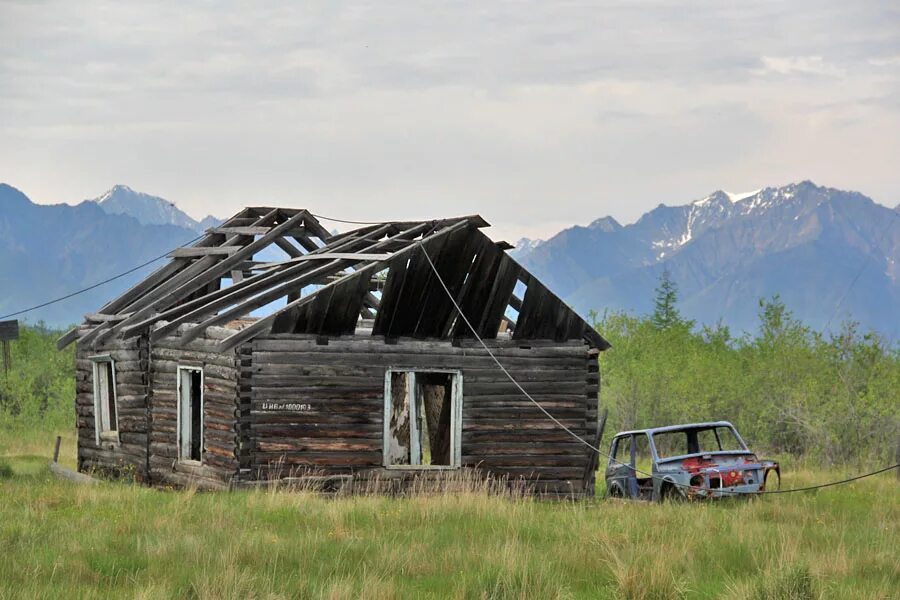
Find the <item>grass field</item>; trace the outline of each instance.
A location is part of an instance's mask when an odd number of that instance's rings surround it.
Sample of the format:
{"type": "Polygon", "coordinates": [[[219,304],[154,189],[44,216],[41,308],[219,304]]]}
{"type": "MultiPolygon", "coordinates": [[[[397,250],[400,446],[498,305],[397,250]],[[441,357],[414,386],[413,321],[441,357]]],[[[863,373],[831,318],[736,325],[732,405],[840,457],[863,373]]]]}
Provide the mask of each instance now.
{"type": "MultiPolygon", "coordinates": [[[[893,473],[817,493],[705,504],[650,505],[615,501],[552,503],[493,497],[477,493],[408,498],[360,497],[329,499],[310,494],[263,491],[209,494],[156,491],[118,482],[86,487],[55,480],[46,467],[54,435],[9,436],[0,439],[0,515],[0,598],[134,597],[139,598],[400,598],[423,597],[486,598],[900,598],[900,487],[893,473]]],[[[792,487],[845,475],[839,471],[787,470],[784,485],[792,487]]],[[[74,439],[67,437],[62,450],[70,465],[74,439]]]]}

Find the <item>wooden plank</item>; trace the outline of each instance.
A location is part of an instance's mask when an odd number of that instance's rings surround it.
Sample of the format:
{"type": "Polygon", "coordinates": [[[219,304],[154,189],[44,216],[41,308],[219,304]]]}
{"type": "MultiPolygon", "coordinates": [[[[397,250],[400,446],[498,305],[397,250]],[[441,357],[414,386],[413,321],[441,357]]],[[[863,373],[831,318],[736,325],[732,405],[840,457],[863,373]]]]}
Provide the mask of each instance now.
{"type": "MultiPolygon", "coordinates": [[[[157,281],[151,289],[147,290],[122,308],[134,312],[130,317],[109,329],[97,328],[82,338],[82,343],[96,343],[113,334],[121,332],[129,326],[146,319],[151,313],[155,314],[161,312],[162,306],[174,296],[175,300],[182,299],[206,285],[219,274],[212,266],[228,265],[222,273],[226,273],[237,263],[252,256],[256,251],[269,244],[261,241],[265,238],[261,238],[221,261],[220,257],[210,256],[203,257],[157,281]]],[[[255,221],[255,225],[269,225],[277,216],[277,211],[272,211],[255,221]]],[[[214,245],[236,245],[243,237],[235,236],[225,240],[224,244],[214,245]]],[[[269,236],[275,237],[278,233],[273,234],[280,226],[270,230],[269,236]]],[[[100,312],[117,312],[105,306],[100,312]]],[[[177,264],[176,260],[169,264],[177,264]]]]}
{"type": "MultiPolygon", "coordinates": [[[[280,236],[281,232],[294,225],[290,222],[285,222],[270,229],[267,234],[248,244],[240,250],[223,259],[215,256],[202,257],[172,278],[166,281],[127,308],[135,311],[131,317],[113,328],[117,332],[144,319],[152,312],[160,312],[169,306],[202,288],[218,277],[227,273],[234,267],[269,245],[274,238],[280,236]]],[[[273,210],[257,220],[256,225],[270,225],[277,216],[277,211],[273,210]]],[[[235,236],[225,240],[225,246],[237,245],[243,236],[235,236]]]]}
{"type": "MultiPolygon", "coordinates": [[[[317,294],[321,294],[323,290],[335,286],[337,282],[324,286],[314,294],[289,303],[284,307],[250,325],[234,334],[229,338],[219,343],[219,350],[224,351],[232,348],[236,345],[252,338],[259,333],[267,330],[280,314],[309,303],[317,294]]],[[[392,257],[396,259],[407,255],[424,244],[435,240],[439,240],[457,230],[465,226],[467,222],[463,221],[439,231],[418,242],[413,243],[405,248],[394,253],[392,257]]],[[[341,281],[345,281],[359,277],[370,277],[372,273],[376,272],[387,266],[387,262],[374,262],[350,274],[341,281]]]]}
{"type": "MultiPolygon", "coordinates": [[[[303,263],[282,269],[258,274],[230,287],[164,312],[136,325],[135,328],[142,328],[157,320],[168,320],[169,323],[153,332],[150,340],[158,341],[182,324],[188,322],[197,322],[211,314],[245,299],[253,297],[267,289],[271,292],[272,286],[290,280],[287,285],[282,285],[283,293],[270,293],[262,305],[278,298],[296,288],[296,278],[309,271],[312,263],[303,263]]],[[[339,245],[336,249],[349,249],[361,246],[367,248],[372,245],[367,241],[352,240],[339,245]]],[[[378,231],[386,231],[390,228],[386,226],[378,231]]]]}
{"type": "Polygon", "coordinates": [[[457,298],[477,252],[483,241],[477,234],[477,230],[471,227],[448,238],[447,242],[437,256],[430,255],[441,280],[434,273],[429,264],[428,266],[431,276],[428,281],[428,288],[426,294],[419,304],[410,306],[409,310],[418,311],[416,322],[411,335],[416,338],[433,338],[441,336],[444,324],[450,314],[454,313],[453,299],[457,298]],[[450,292],[449,297],[441,283],[445,284],[450,292]]]}
{"type": "Polygon", "coordinates": [[[189,258],[209,256],[220,255],[230,255],[242,249],[244,246],[213,246],[211,247],[185,247],[179,248],[168,254],[169,258],[189,258]]]}
{"type": "MultiPolygon", "coordinates": [[[[502,253],[490,293],[484,305],[480,322],[476,324],[475,320],[469,316],[472,325],[478,329],[479,335],[483,338],[496,338],[499,327],[509,300],[521,272],[521,268],[506,255],[502,253]]],[[[461,322],[457,326],[462,336],[471,337],[471,332],[465,324],[461,322]]]]}
{"type": "Polygon", "coordinates": [[[389,259],[392,254],[382,253],[363,253],[341,252],[324,252],[316,254],[307,254],[283,261],[264,263],[259,263],[261,268],[300,263],[308,261],[319,260],[351,260],[363,262],[379,261],[389,259]]]}
{"type": "Polygon", "coordinates": [[[249,236],[262,235],[268,232],[270,228],[262,226],[219,226],[211,229],[209,232],[219,234],[249,236]]]}
{"type": "MultiPolygon", "coordinates": [[[[167,281],[174,275],[189,265],[185,260],[173,260],[160,268],[149,276],[136,284],[117,298],[105,305],[99,312],[113,314],[120,312],[122,308],[138,299],[161,283],[167,281]]],[[[218,245],[217,240],[221,241],[221,236],[214,234],[207,234],[193,246],[198,247],[218,245]]],[[[248,209],[244,209],[222,225],[226,226],[232,223],[236,223],[246,218],[249,213],[248,209]]]]}
{"type": "MultiPolygon", "coordinates": [[[[274,240],[275,245],[279,247],[283,251],[292,259],[304,256],[304,253],[288,241],[283,238],[285,237],[279,237],[274,240]]],[[[263,269],[270,264],[263,263],[263,269]]]]}
{"type": "Polygon", "coordinates": [[[62,336],[57,340],[57,350],[61,351],[73,342],[77,340],[80,333],[80,329],[76,327],[70,330],[62,336]]]}

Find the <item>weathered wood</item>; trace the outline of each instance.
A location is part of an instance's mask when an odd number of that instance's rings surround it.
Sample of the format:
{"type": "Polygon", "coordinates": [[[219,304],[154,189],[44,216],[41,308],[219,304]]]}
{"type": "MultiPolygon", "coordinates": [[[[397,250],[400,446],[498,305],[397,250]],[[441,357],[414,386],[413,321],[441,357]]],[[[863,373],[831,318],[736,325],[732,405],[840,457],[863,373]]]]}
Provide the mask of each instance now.
{"type": "Polygon", "coordinates": [[[242,246],[215,246],[211,247],[187,247],[179,248],[168,254],[169,258],[193,258],[198,257],[220,255],[227,256],[235,253],[243,248],[242,246]]]}
{"type": "MultiPolygon", "coordinates": [[[[313,263],[304,263],[296,265],[290,265],[255,275],[236,284],[173,308],[134,325],[134,329],[146,327],[159,320],[171,321],[156,330],[153,335],[153,341],[161,339],[183,323],[200,321],[207,316],[247,298],[255,296],[263,291],[297,276],[313,268],[313,263]]],[[[329,249],[333,250],[355,250],[371,246],[368,241],[350,240],[329,249]]],[[[376,229],[375,234],[389,231],[392,226],[386,225],[376,229]]],[[[310,255],[329,251],[327,248],[311,251],[310,255]]],[[[286,287],[297,288],[293,282],[286,287]]],[[[131,330],[125,329],[126,336],[131,330]]],[[[275,295],[272,300],[281,296],[275,295]]]]}
{"type": "Polygon", "coordinates": [[[55,460],[49,464],[49,468],[52,473],[58,477],[64,479],[80,484],[93,485],[100,483],[100,480],[85,474],[74,471],[59,464],[55,460]]]}

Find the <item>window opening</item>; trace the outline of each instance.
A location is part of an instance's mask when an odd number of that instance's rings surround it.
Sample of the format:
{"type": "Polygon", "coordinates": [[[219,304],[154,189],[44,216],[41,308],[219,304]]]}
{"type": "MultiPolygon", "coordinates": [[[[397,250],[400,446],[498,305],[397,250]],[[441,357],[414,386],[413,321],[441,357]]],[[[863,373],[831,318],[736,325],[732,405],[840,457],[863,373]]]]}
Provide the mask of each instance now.
{"type": "Polygon", "coordinates": [[[439,468],[458,467],[460,462],[461,412],[461,375],[457,372],[420,372],[401,370],[389,370],[386,376],[384,462],[387,467],[430,467],[439,468]]]}
{"type": "Polygon", "coordinates": [[[203,447],[203,373],[201,369],[193,368],[179,367],[178,372],[179,421],[178,426],[178,442],[179,458],[186,460],[202,461],[203,447]]]}
{"type": "Polygon", "coordinates": [[[107,356],[93,359],[94,391],[95,425],[96,441],[99,445],[101,440],[119,442],[115,383],[115,373],[113,360],[107,356]]]}

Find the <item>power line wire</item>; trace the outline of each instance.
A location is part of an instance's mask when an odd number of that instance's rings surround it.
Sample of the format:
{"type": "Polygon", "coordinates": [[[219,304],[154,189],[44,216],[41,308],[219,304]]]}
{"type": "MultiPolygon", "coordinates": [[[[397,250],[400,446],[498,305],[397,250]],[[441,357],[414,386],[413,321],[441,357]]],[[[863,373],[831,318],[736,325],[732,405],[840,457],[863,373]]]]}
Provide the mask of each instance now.
{"type": "MultiPolygon", "coordinates": [[[[51,305],[71,298],[106,284],[121,278],[145,267],[167,256],[175,249],[171,249],[165,253],[135,267],[87,287],[43,303],[24,309],[15,312],[0,316],[0,320],[19,315],[51,305]]],[[[204,233],[178,247],[186,246],[202,238],[207,233],[204,233]]]]}
{"type": "Polygon", "coordinates": [[[319,219],[341,223],[359,225],[380,225],[392,223],[395,221],[374,221],[370,222],[341,219],[334,218],[316,214],[310,213],[313,216],[319,219]]]}
{"type": "MultiPolygon", "coordinates": [[[[636,473],[680,487],[689,489],[696,486],[687,485],[672,481],[651,473],[647,473],[628,464],[621,462],[584,439],[558,420],[530,395],[502,364],[480,336],[460,307],[440,275],[424,245],[420,247],[437,279],[459,315],[477,340],[500,369],[525,397],[529,400],[555,424],[579,442],[613,462],[625,467],[636,473]]],[[[732,490],[711,490],[719,493],[738,495],[781,494],[813,490],[843,484],[879,474],[900,467],[900,463],[871,472],[852,477],[847,479],[804,487],[785,490],[771,490],[751,492],[732,490]]]]}
{"type": "MultiPolygon", "coordinates": [[[[684,488],[691,488],[692,486],[678,483],[640,470],[618,460],[586,441],[558,420],[530,395],[508,371],[484,342],[461,309],[440,275],[425,248],[421,246],[422,251],[442,287],[460,316],[478,341],[501,370],[519,390],[527,398],[553,422],[579,442],[606,458],[639,474],[684,488]]],[[[66,300],[121,278],[168,256],[174,249],[128,270],[102,281],[55,299],[18,311],[0,316],[0,320],[19,315],[66,300]]],[[[819,489],[851,482],[895,469],[900,468],[899,463],[875,471],[838,481],[787,490],[771,490],[752,492],[743,492],[735,490],[712,490],[727,494],[748,495],[788,493],[819,489]]],[[[313,214],[316,218],[342,223],[361,225],[376,225],[392,223],[390,221],[368,222],[339,219],[313,214]]],[[[865,269],[866,262],[857,274],[844,296],[848,293],[865,269]]],[[[206,236],[205,232],[180,246],[186,246],[206,236]]],[[[893,223],[892,219],[882,231],[881,239],[893,223]]],[[[838,304],[838,309],[843,301],[843,297],[838,304]]]]}

